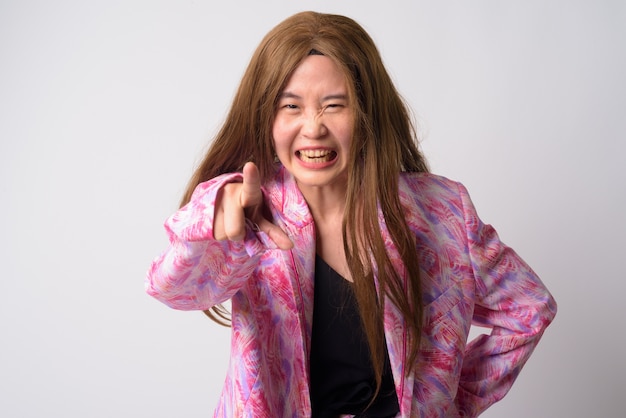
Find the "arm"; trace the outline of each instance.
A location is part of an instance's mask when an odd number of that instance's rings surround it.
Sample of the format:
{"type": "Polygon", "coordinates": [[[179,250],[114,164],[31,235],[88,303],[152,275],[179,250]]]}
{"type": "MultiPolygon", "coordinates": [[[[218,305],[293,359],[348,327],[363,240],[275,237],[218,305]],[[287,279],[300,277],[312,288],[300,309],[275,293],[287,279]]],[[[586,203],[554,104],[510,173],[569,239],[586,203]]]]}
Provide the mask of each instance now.
{"type": "Polygon", "coordinates": [[[556,304],[552,296],[531,268],[510,248],[501,242],[495,230],[489,225],[483,224],[477,215],[466,189],[460,185],[468,242],[468,248],[475,280],[475,307],[473,319],[474,324],[492,329],[491,335],[482,335],[470,342],[466,348],[456,402],[463,416],[476,416],[507,393],[525,363],[538,343],[543,333],[556,314],[556,304]]]}
{"type": "Polygon", "coordinates": [[[166,220],[165,227],[170,243],[166,251],[154,260],[148,272],[145,284],[147,293],[173,308],[185,310],[204,310],[229,299],[245,282],[255,269],[264,248],[247,221],[243,240],[215,240],[213,227],[216,201],[220,191],[226,184],[239,181],[242,174],[232,174],[219,177],[198,185],[189,203],[166,220]]]}

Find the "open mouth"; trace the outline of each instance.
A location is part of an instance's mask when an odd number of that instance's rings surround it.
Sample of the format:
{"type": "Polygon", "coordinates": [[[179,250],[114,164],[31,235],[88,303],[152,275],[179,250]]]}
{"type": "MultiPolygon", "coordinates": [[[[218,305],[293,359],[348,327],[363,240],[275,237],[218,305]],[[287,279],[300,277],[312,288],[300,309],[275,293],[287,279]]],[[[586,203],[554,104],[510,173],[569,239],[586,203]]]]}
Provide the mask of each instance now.
{"type": "Polygon", "coordinates": [[[309,163],[323,163],[331,161],[335,159],[337,155],[336,151],[328,150],[318,150],[301,150],[296,152],[296,154],[300,160],[309,163]]]}

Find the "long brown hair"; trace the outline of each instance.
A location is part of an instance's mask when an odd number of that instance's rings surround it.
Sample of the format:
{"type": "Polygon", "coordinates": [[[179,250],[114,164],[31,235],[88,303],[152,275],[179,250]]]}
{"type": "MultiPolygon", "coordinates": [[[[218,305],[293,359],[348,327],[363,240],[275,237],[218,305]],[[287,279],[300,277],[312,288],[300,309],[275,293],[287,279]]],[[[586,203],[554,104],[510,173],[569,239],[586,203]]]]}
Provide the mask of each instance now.
{"type": "MultiPolygon", "coordinates": [[[[182,202],[187,204],[196,185],[220,174],[239,171],[247,161],[255,161],[263,179],[268,179],[275,170],[272,129],[277,100],[289,77],[302,60],[313,51],[331,58],[345,74],[354,115],[354,125],[345,213],[343,223],[344,247],[363,324],[369,345],[378,388],[381,380],[385,351],[383,316],[386,296],[403,314],[409,340],[407,374],[414,366],[418,355],[423,315],[419,266],[417,261],[415,240],[406,222],[398,193],[399,172],[428,172],[428,167],[417,146],[415,133],[408,108],[395,88],[372,39],[358,23],[344,16],[307,12],[302,12],[288,18],[272,29],[264,38],[256,50],[243,77],[225,122],[190,181],[182,202]],[[402,259],[405,271],[399,272],[394,269],[386,248],[378,217],[379,206],[394,244],[402,259]],[[380,294],[376,289],[374,272],[377,278],[380,294]]],[[[229,314],[223,306],[215,306],[207,314],[220,324],[228,324],[229,314]]]]}

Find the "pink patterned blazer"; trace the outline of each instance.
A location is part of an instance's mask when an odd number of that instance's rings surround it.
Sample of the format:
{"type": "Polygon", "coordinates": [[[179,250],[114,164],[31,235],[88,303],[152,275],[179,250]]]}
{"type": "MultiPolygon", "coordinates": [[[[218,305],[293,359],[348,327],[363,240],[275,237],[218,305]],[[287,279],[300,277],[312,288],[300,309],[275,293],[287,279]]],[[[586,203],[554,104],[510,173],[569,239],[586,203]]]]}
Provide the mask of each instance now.
{"type": "MultiPolygon", "coordinates": [[[[475,417],[506,394],[556,312],[555,301],[534,272],[515,252],[500,241],[494,229],[479,219],[466,190],[461,184],[430,174],[401,174],[399,192],[409,226],[415,235],[422,274],[425,311],[424,331],[418,362],[412,373],[406,376],[407,338],[402,316],[391,302],[385,303],[384,328],[402,418],[475,417]],[[471,323],[491,328],[490,334],[467,341],[471,323]]],[[[278,418],[287,417],[301,418],[310,416],[309,363],[314,288],[315,232],[313,218],[291,175],[280,167],[274,179],[263,186],[265,199],[276,223],[291,237],[295,245],[290,251],[278,250],[265,234],[248,227],[245,239],[240,242],[215,240],[212,234],[213,214],[216,195],[222,184],[240,179],[240,174],[224,175],[198,185],[189,204],[170,216],[165,225],[171,244],[152,264],[146,279],[146,292],[173,308],[185,310],[204,310],[230,299],[232,311],[231,357],[223,391],[214,414],[218,417],[278,418]]],[[[380,214],[379,219],[390,257],[399,273],[405,271],[380,214]]]]}

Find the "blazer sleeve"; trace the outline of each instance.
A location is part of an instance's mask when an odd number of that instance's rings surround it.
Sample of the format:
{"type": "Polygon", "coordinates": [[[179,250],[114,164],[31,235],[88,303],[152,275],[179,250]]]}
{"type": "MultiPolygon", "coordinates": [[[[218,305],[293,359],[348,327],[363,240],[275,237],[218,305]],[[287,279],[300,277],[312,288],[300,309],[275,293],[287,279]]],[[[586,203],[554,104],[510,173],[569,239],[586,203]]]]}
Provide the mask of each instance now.
{"type": "Polygon", "coordinates": [[[221,176],[198,185],[191,198],[190,202],[167,219],[164,225],[170,242],[168,248],[152,262],[145,280],[146,292],[172,308],[183,310],[206,310],[229,299],[241,288],[257,266],[262,252],[266,248],[249,224],[246,228],[245,240],[238,242],[227,240],[218,241],[213,236],[213,225],[215,202],[218,191],[225,183],[237,181],[241,178],[241,174],[230,174],[221,176]]]}
{"type": "Polygon", "coordinates": [[[544,331],[553,319],[557,309],[555,300],[535,273],[512,249],[501,242],[494,228],[482,222],[477,215],[466,189],[459,185],[467,234],[468,249],[475,281],[475,307],[473,317],[473,324],[491,328],[490,336],[483,334],[469,343],[466,348],[456,402],[462,416],[475,417],[506,394],[539,341],[544,331]]]}

